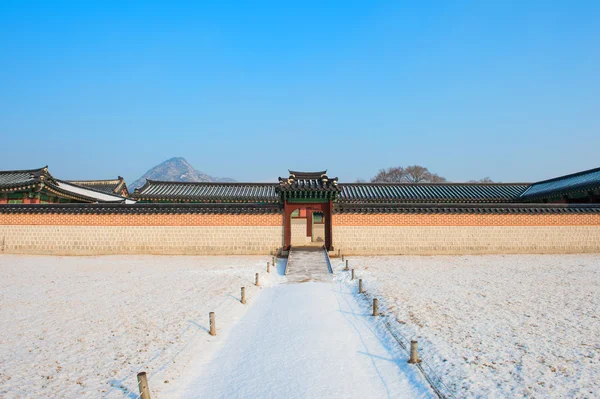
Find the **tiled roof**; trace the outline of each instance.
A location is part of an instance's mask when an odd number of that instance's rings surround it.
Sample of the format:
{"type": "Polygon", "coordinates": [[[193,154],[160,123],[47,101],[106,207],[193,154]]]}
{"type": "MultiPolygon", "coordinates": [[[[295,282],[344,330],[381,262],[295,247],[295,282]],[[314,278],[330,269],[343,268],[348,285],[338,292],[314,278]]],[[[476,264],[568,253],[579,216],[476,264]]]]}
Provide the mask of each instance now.
{"type": "Polygon", "coordinates": [[[299,172],[289,170],[290,174],[288,178],[279,177],[279,185],[277,189],[280,192],[295,192],[299,193],[306,192],[330,192],[335,194],[340,191],[338,184],[338,177],[330,178],[326,175],[326,171],[316,172],[299,172]]]}
{"type": "Polygon", "coordinates": [[[222,183],[200,182],[172,182],[147,180],[146,184],[142,187],[134,192],[132,198],[143,200],[158,200],[187,201],[223,203],[230,202],[252,202],[261,203],[278,202],[279,197],[275,190],[278,184],[273,183],[222,183]]]}
{"type": "Polygon", "coordinates": [[[0,191],[12,191],[16,189],[24,189],[41,183],[44,178],[49,176],[47,166],[42,168],[26,170],[0,171],[0,191]]]}
{"type": "Polygon", "coordinates": [[[130,204],[120,203],[116,204],[98,203],[73,203],[69,204],[0,204],[0,214],[19,214],[24,213],[45,214],[49,213],[62,214],[278,214],[282,213],[282,208],[277,204],[200,204],[196,203],[190,204],[179,204],[175,203],[165,204],[160,204],[140,203],[130,204]]]}
{"type": "Polygon", "coordinates": [[[367,183],[347,184],[337,184],[337,180],[329,179],[325,177],[325,181],[321,180],[305,179],[290,181],[280,178],[280,184],[258,183],[224,183],[188,182],[169,182],[148,180],[146,184],[132,195],[132,198],[140,200],[221,203],[251,202],[260,203],[280,202],[279,192],[306,194],[333,193],[337,195],[340,203],[462,203],[512,202],[527,188],[529,184],[484,184],[480,183],[450,184],[382,184],[367,183]]]}
{"type": "Polygon", "coordinates": [[[297,179],[319,179],[323,176],[326,176],[327,172],[327,170],[315,172],[304,172],[288,170],[290,176],[292,176],[297,179]]]}
{"type": "Polygon", "coordinates": [[[341,203],[361,203],[366,202],[387,203],[418,202],[422,203],[433,202],[454,203],[458,202],[465,203],[511,202],[518,198],[520,194],[526,190],[529,184],[525,183],[508,184],[504,183],[400,183],[354,183],[352,184],[338,184],[342,191],[338,197],[341,203]]]}
{"type": "Polygon", "coordinates": [[[65,197],[92,203],[96,202],[107,203],[121,203],[126,201],[126,198],[114,193],[107,193],[90,188],[76,185],[66,181],[55,179],[53,183],[45,185],[45,189],[57,194],[65,197]]]}
{"type": "MultiPolygon", "coordinates": [[[[42,214],[46,213],[71,214],[282,214],[282,207],[278,204],[154,204],[142,203],[128,204],[120,203],[116,204],[100,203],[93,204],[74,203],[70,204],[0,204],[0,214],[16,214],[29,213],[42,214]]],[[[529,214],[533,215],[552,214],[600,214],[600,204],[447,204],[443,205],[435,204],[338,204],[334,209],[334,213],[356,213],[373,214],[396,213],[425,214],[529,214]]]]}
{"type": "Polygon", "coordinates": [[[534,215],[549,214],[600,214],[600,204],[516,204],[512,203],[510,204],[338,204],[334,209],[334,213],[384,214],[389,213],[396,214],[400,213],[407,214],[530,214],[534,215]]]}
{"type": "Polygon", "coordinates": [[[48,171],[47,167],[37,169],[9,171],[0,171],[0,192],[10,192],[34,190],[39,191],[43,191],[56,196],[84,202],[124,202],[125,198],[110,192],[110,194],[90,188],[77,185],[54,178],[48,171]]]}
{"type": "Polygon", "coordinates": [[[123,178],[119,176],[117,179],[101,180],[68,180],[68,182],[76,185],[84,187],[93,189],[97,191],[104,192],[108,194],[115,194],[120,195],[124,188],[126,189],[126,184],[123,178]]]}
{"type": "Polygon", "coordinates": [[[551,179],[532,184],[525,192],[521,194],[520,199],[525,200],[538,200],[548,198],[562,197],[568,195],[586,194],[591,191],[596,191],[600,190],[600,168],[596,168],[589,170],[580,172],[551,179]]]}

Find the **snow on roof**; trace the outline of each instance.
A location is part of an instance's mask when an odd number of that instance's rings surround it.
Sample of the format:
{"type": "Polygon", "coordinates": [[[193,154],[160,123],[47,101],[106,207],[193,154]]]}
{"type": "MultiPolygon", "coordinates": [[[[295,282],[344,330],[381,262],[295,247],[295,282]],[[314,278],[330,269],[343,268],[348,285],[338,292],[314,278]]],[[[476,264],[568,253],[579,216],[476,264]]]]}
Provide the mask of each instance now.
{"type": "Polygon", "coordinates": [[[123,202],[127,203],[124,197],[109,194],[95,190],[86,188],[60,180],[56,180],[56,185],[59,189],[75,194],[73,195],[83,196],[88,198],[97,200],[99,202],[123,202]]]}

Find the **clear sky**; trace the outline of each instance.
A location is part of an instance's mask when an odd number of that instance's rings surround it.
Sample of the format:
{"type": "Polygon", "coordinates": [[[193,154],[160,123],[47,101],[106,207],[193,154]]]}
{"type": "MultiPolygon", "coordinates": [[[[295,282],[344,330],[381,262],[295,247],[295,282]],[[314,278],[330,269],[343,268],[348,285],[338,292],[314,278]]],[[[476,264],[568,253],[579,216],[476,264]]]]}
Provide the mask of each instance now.
{"type": "Polygon", "coordinates": [[[533,181],[600,166],[600,1],[301,1],[187,2],[165,1],[0,1],[0,170],[32,168],[48,164],[53,175],[68,179],[124,177],[132,182],[149,168],[173,156],[183,156],[198,169],[212,175],[232,177],[240,181],[266,181],[286,174],[286,169],[325,170],[345,181],[374,176],[379,168],[419,163],[455,182],[488,176],[497,181],[533,181]]]}

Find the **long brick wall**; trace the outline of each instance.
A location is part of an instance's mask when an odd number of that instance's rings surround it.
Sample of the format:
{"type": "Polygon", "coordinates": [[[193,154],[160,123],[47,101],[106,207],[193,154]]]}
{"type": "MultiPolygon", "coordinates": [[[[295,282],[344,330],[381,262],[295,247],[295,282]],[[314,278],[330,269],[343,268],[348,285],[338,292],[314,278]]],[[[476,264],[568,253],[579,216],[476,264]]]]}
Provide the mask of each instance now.
{"type": "Polygon", "coordinates": [[[444,254],[534,253],[567,253],[600,252],[600,215],[596,214],[480,214],[344,214],[333,216],[333,245],[347,254],[363,255],[380,254],[419,254],[423,255],[444,254]]]}
{"type": "Polygon", "coordinates": [[[49,213],[38,214],[30,213],[15,213],[11,214],[0,214],[0,225],[46,225],[55,226],[66,225],[89,226],[282,226],[282,215],[278,214],[71,214],[49,213]]]}
{"type": "Polygon", "coordinates": [[[281,247],[283,238],[282,216],[278,214],[239,215],[223,214],[183,214],[179,215],[149,214],[136,215],[122,214],[102,215],[92,214],[0,214],[0,253],[15,253],[71,255],[134,254],[175,254],[202,255],[237,254],[269,254],[275,249],[281,247]]]}
{"type": "MultiPolygon", "coordinates": [[[[249,214],[204,214],[200,213],[162,214],[138,214],[130,213],[98,214],[13,212],[0,214],[0,253],[11,253],[78,255],[121,254],[267,254],[283,245],[283,216],[277,213],[249,214]]],[[[499,214],[451,214],[445,213],[413,214],[403,213],[361,214],[343,213],[333,215],[333,246],[347,254],[466,254],[489,253],[555,253],[600,252],[600,213],[499,214]]]]}

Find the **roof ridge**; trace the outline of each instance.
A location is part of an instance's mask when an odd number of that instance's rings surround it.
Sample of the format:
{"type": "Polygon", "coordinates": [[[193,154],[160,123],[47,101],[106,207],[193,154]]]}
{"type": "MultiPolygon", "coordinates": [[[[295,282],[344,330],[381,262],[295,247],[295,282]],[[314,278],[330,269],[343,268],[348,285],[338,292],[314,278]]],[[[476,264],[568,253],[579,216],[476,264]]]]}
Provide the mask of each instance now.
{"type": "Polygon", "coordinates": [[[191,185],[195,184],[218,185],[233,185],[231,186],[240,185],[263,185],[276,186],[280,183],[275,183],[267,182],[263,183],[259,182],[190,182],[172,181],[154,180],[150,179],[146,179],[147,183],[162,184],[180,184],[191,185]]]}
{"type": "Polygon", "coordinates": [[[32,172],[43,171],[48,169],[48,165],[45,166],[40,168],[31,169],[15,170],[8,170],[0,171],[0,173],[21,173],[32,172]]]}
{"type": "Polygon", "coordinates": [[[475,182],[471,183],[467,182],[441,182],[437,183],[427,182],[420,182],[416,183],[406,182],[367,182],[363,183],[338,183],[339,186],[434,186],[438,185],[445,186],[443,185],[450,186],[530,186],[534,183],[524,182],[507,183],[501,182],[487,183],[479,182],[475,182]]]}
{"type": "Polygon", "coordinates": [[[596,167],[598,168],[594,168],[582,171],[569,174],[549,179],[535,182],[531,184],[533,186],[539,184],[546,183],[563,179],[568,178],[579,176],[586,174],[600,171],[600,167],[596,167]]]}
{"type": "MultiPolygon", "coordinates": [[[[89,187],[82,187],[69,181],[67,181],[59,179],[54,178],[55,181],[62,183],[64,183],[78,187],[101,194],[111,196],[117,198],[125,199],[126,198],[115,193],[109,193],[102,191],[89,187]]],[[[87,197],[94,200],[98,200],[97,198],[89,197],[87,197]]],[[[60,189],[61,188],[57,186],[57,188],[59,188],[60,189]]],[[[78,195],[82,195],[80,194],[75,194],[78,195]]]]}
{"type": "Polygon", "coordinates": [[[98,183],[115,184],[119,183],[121,180],[117,178],[118,179],[109,179],[103,180],[105,179],[93,180],[65,180],[66,182],[80,184],[91,184],[98,183]]]}

